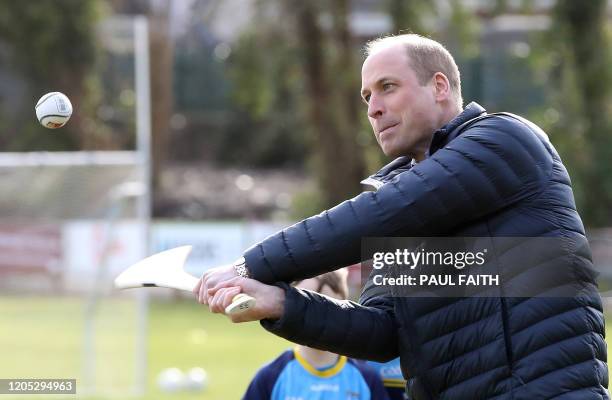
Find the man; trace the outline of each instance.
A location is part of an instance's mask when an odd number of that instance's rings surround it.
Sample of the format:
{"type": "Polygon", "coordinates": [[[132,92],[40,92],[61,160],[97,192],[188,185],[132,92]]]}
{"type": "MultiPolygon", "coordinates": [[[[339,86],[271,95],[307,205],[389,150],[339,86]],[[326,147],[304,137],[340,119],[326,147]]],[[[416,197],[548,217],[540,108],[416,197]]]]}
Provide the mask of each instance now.
{"type": "Polygon", "coordinates": [[[591,261],[583,225],[576,210],[569,177],[559,157],[543,131],[529,121],[511,114],[488,114],[475,102],[462,109],[459,73],[451,55],[439,43],[416,35],[400,35],[370,42],[362,71],[362,94],[377,141],[386,155],[398,158],[366,181],[377,186],[376,192],[366,192],[327,211],[293,225],[247,250],[240,262],[208,271],[194,291],[201,303],[207,303],[213,312],[221,312],[233,294],[243,291],[257,298],[257,307],[232,321],[259,320],[266,329],[292,341],[356,358],[387,361],[399,356],[408,394],[415,400],[442,399],[582,399],[609,399],[602,305],[593,276],[588,273],[591,261]],[[561,243],[535,268],[525,271],[526,286],[539,270],[558,276],[560,282],[529,297],[504,297],[503,291],[515,287],[503,281],[499,297],[457,298],[412,298],[363,294],[359,304],[333,301],[313,295],[305,296],[284,284],[360,261],[361,237],[388,237],[393,236],[416,237],[446,236],[556,238],[561,243]],[[548,297],[559,287],[575,286],[583,288],[572,296],[548,297]]]}
{"type": "MultiPolygon", "coordinates": [[[[364,362],[298,344],[295,349],[286,351],[270,363],[260,369],[249,386],[243,398],[245,400],[293,399],[325,400],[342,400],[346,399],[363,400],[388,400],[382,380],[375,370],[364,362]]],[[[348,296],[347,273],[345,269],[331,272],[295,283],[298,289],[311,291],[344,301],[348,296]]]]}

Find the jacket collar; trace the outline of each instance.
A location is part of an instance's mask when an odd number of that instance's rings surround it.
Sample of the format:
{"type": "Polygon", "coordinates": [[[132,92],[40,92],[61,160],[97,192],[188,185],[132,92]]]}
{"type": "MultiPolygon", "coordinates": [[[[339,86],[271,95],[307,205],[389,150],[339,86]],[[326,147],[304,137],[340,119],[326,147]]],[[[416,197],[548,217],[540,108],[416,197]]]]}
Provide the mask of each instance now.
{"type": "Polygon", "coordinates": [[[382,168],[376,173],[361,181],[361,184],[373,186],[376,190],[392,179],[398,174],[408,170],[414,165],[414,160],[406,155],[401,157],[397,158],[382,168]]]}
{"type": "MultiPolygon", "coordinates": [[[[471,102],[466,106],[462,112],[445,125],[434,132],[430,146],[425,157],[429,157],[439,150],[460,134],[462,127],[472,120],[486,113],[486,110],[476,102],[471,102]]],[[[376,173],[360,182],[365,185],[370,185],[377,189],[400,173],[409,170],[416,163],[410,157],[402,156],[394,160],[382,168],[376,173]]]]}
{"type": "Polygon", "coordinates": [[[462,112],[445,125],[434,132],[429,150],[426,154],[427,159],[438,150],[442,148],[457,136],[461,132],[461,128],[467,123],[476,118],[486,113],[486,110],[476,102],[471,102],[466,106],[462,112]]]}

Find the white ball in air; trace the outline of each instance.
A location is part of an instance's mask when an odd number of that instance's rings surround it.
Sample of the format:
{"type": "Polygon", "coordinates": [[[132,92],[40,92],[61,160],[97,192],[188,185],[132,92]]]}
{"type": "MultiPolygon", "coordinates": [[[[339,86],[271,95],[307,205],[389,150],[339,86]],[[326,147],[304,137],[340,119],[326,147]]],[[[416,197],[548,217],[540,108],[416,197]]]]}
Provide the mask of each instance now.
{"type": "Polygon", "coordinates": [[[73,110],[72,105],[67,96],[60,92],[52,92],[44,95],[40,98],[35,107],[36,115],[40,123],[45,127],[51,129],[59,128],[65,125],[71,116],[73,110]]]}

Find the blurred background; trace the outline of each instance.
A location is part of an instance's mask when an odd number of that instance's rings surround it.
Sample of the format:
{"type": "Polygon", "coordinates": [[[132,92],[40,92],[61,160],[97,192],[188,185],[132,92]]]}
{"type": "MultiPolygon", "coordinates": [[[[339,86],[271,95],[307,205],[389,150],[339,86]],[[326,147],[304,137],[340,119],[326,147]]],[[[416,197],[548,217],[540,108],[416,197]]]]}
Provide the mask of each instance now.
{"type": "MultiPolygon", "coordinates": [[[[238,399],[258,367],[292,344],[266,334],[256,323],[236,326],[173,291],[149,289],[119,294],[111,289],[112,278],[129,264],[155,252],[183,244],[195,245],[186,269],[198,276],[208,267],[235,260],[243,249],[288,224],[318,212],[362,191],[359,181],[389,162],[378,149],[359,97],[364,42],[388,33],[415,32],[443,42],[455,57],[461,69],[464,101],[477,101],[490,112],[505,111],[521,114],[539,124],[549,135],[570,172],[578,207],[587,227],[596,262],[604,278],[612,275],[612,0],[526,0],[42,0],[0,3],[0,341],[5,361],[0,367],[0,378],[40,377],[77,378],[78,398],[131,398],[238,399]],[[56,130],[44,129],[35,118],[34,106],[42,94],[58,90],[70,97],[75,111],[66,127],[56,130]]],[[[353,296],[358,289],[359,267],[352,267],[353,296]]],[[[612,285],[603,280],[601,286],[605,298],[612,285]]]]}

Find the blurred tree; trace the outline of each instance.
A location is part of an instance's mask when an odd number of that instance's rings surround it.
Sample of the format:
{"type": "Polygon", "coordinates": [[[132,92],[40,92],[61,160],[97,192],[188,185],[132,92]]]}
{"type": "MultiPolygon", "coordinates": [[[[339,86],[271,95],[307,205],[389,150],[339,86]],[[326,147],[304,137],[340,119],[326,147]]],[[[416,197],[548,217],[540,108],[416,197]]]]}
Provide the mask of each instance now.
{"type": "Polygon", "coordinates": [[[287,42],[277,39],[285,33],[277,24],[266,24],[266,28],[258,29],[258,33],[252,32],[246,33],[234,47],[230,61],[232,67],[230,73],[232,80],[232,95],[238,105],[247,110],[249,115],[246,119],[236,119],[230,128],[230,133],[225,140],[226,148],[234,148],[234,157],[224,155],[231,161],[266,167],[285,167],[302,168],[307,157],[307,141],[304,135],[305,126],[301,117],[300,100],[296,94],[296,88],[300,86],[299,70],[296,63],[296,53],[287,42]]]}
{"type": "Polygon", "coordinates": [[[231,125],[228,133],[225,137],[224,147],[229,150],[220,153],[230,162],[269,167],[302,167],[307,157],[307,141],[304,135],[305,126],[301,110],[301,100],[298,94],[302,84],[295,38],[291,33],[290,22],[275,15],[279,10],[277,2],[263,1],[256,2],[253,19],[258,22],[247,29],[233,46],[229,60],[232,98],[242,111],[231,125]]]}
{"type": "Polygon", "coordinates": [[[536,58],[536,66],[547,81],[552,103],[540,113],[540,120],[551,134],[572,175],[577,203],[586,224],[593,226],[609,226],[612,222],[612,128],[612,81],[610,32],[606,32],[606,0],[594,0],[587,2],[577,2],[569,0],[558,0],[553,12],[553,23],[543,42],[536,58]]]}
{"type": "MultiPolygon", "coordinates": [[[[284,137],[282,152],[290,152],[297,146],[301,151],[302,142],[309,145],[312,165],[318,178],[320,194],[317,207],[329,207],[360,191],[359,183],[365,174],[362,145],[357,142],[361,125],[358,90],[359,86],[359,67],[356,61],[357,45],[348,28],[349,0],[340,0],[329,3],[314,1],[281,0],[283,1],[257,3],[256,28],[245,33],[232,54],[234,95],[250,112],[253,118],[276,132],[278,137],[284,137]]],[[[256,141],[261,137],[258,131],[256,141]]]]}
{"type": "Polygon", "coordinates": [[[150,64],[151,78],[151,95],[152,103],[151,107],[152,149],[152,157],[153,163],[152,167],[153,187],[156,192],[159,188],[161,172],[168,150],[170,120],[173,110],[173,66],[174,62],[173,53],[173,39],[171,38],[169,26],[170,0],[163,2],[156,1],[157,7],[152,6],[149,13],[150,64]]]}
{"type": "Polygon", "coordinates": [[[169,21],[171,10],[171,0],[111,0],[111,4],[115,12],[131,15],[143,14],[148,16],[149,28],[149,45],[151,92],[151,128],[152,142],[151,146],[153,191],[159,190],[159,182],[164,162],[167,156],[170,126],[170,120],[173,110],[173,76],[174,54],[173,39],[170,34],[169,21]]]}
{"type": "Polygon", "coordinates": [[[3,131],[12,137],[3,138],[9,150],[19,151],[46,149],[70,150],[81,149],[112,148],[112,144],[104,130],[91,123],[100,82],[94,74],[97,52],[94,26],[103,13],[102,3],[94,0],[73,1],[69,0],[41,0],[34,2],[4,1],[0,3],[0,41],[7,47],[9,67],[17,78],[24,80],[26,93],[24,100],[24,106],[13,119],[12,128],[3,131]],[[48,91],[61,91],[69,95],[75,111],[69,124],[57,135],[53,135],[38,126],[34,116],[33,106],[39,97],[48,91]]]}
{"type": "Polygon", "coordinates": [[[329,8],[331,28],[331,35],[325,35],[320,23],[323,12],[319,2],[304,2],[297,0],[288,0],[287,4],[294,14],[296,21],[297,34],[303,50],[301,63],[304,73],[306,111],[310,125],[308,131],[316,140],[312,149],[316,160],[318,178],[323,195],[323,207],[329,207],[335,205],[360,191],[360,181],[365,173],[362,149],[357,142],[357,132],[359,128],[358,101],[358,74],[359,68],[353,56],[353,48],[347,22],[349,10],[348,0],[338,0],[331,3],[329,8]]]}
{"type": "Polygon", "coordinates": [[[580,113],[583,121],[585,139],[588,149],[588,161],[583,172],[583,183],[584,193],[583,214],[591,225],[610,225],[612,221],[612,120],[610,116],[612,109],[612,88],[611,47],[606,28],[608,19],[606,11],[608,2],[604,0],[593,0],[579,4],[570,0],[559,0],[554,11],[562,34],[567,39],[563,41],[568,47],[575,74],[576,86],[581,105],[580,113]]]}
{"type": "Polygon", "coordinates": [[[467,9],[461,0],[450,0],[450,14],[445,26],[441,31],[435,33],[433,37],[443,43],[453,55],[461,73],[462,89],[462,93],[466,102],[479,100],[481,96],[482,77],[481,70],[482,55],[481,52],[480,22],[476,16],[467,9]]]}
{"type": "Polygon", "coordinates": [[[435,3],[427,0],[389,0],[389,13],[392,19],[393,23],[392,33],[416,33],[427,36],[430,32],[423,20],[428,16],[433,15],[435,8],[435,3]]]}

